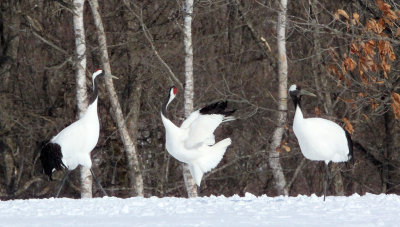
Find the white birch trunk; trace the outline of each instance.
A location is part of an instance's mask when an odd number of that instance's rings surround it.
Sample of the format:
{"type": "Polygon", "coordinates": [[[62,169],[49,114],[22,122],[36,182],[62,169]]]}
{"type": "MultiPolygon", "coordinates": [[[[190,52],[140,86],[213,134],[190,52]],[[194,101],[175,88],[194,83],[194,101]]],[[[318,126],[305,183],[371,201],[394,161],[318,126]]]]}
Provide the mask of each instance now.
{"type": "MultiPolygon", "coordinates": [[[[193,1],[194,0],[184,0],[184,25],[183,29],[184,35],[185,62],[185,80],[184,103],[184,111],[185,117],[188,117],[193,111],[194,86],[193,73],[193,57],[192,34],[191,29],[192,25],[193,1]]],[[[197,187],[193,178],[190,173],[189,168],[187,164],[183,163],[183,173],[185,185],[188,193],[188,197],[198,197],[197,187]]]]}
{"type": "MultiPolygon", "coordinates": [[[[114,115],[114,119],[116,122],[124,147],[127,160],[130,182],[130,187],[134,188],[137,196],[144,196],[144,189],[143,180],[136,147],[133,142],[128,131],[116,91],[115,90],[113,82],[111,78],[106,78],[106,86],[109,96],[114,115]]],[[[100,15],[99,10],[98,0],[89,0],[93,15],[95,24],[97,31],[97,35],[100,48],[100,55],[103,68],[106,74],[111,74],[111,70],[110,63],[107,50],[107,46],[103,23],[100,15]]]]}
{"type": "MultiPolygon", "coordinates": [[[[77,60],[76,69],[76,86],[77,102],[79,117],[80,119],[87,108],[88,104],[87,97],[86,78],[85,74],[86,68],[86,53],[85,34],[83,18],[83,13],[85,0],[73,0],[74,8],[73,20],[75,37],[76,51],[77,60]]],[[[90,171],[88,168],[81,166],[80,170],[81,186],[81,198],[92,198],[92,179],[90,171]]]]}
{"type": "Polygon", "coordinates": [[[275,183],[276,188],[279,195],[288,195],[288,189],[284,186],[286,186],[286,181],[280,161],[280,153],[275,149],[281,145],[282,136],[284,132],[284,124],[287,118],[287,78],[288,68],[286,50],[286,37],[285,33],[286,29],[286,22],[287,0],[280,0],[280,10],[278,15],[277,34],[278,54],[279,58],[278,69],[279,84],[278,89],[279,89],[278,94],[278,108],[277,127],[273,134],[272,142],[270,146],[269,157],[269,163],[274,177],[275,183]]]}

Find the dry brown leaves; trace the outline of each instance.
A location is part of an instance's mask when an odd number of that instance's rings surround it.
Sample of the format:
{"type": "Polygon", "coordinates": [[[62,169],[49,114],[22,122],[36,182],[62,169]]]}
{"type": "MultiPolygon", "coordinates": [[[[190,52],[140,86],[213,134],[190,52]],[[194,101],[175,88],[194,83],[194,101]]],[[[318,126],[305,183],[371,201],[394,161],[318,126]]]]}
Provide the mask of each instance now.
{"type": "Polygon", "coordinates": [[[280,145],[280,147],[279,145],[276,149],[277,152],[287,151],[285,152],[290,152],[291,150],[291,148],[289,147],[287,142],[286,141],[282,141],[280,145]]]}
{"type": "Polygon", "coordinates": [[[344,121],[345,125],[345,127],[346,131],[350,133],[351,135],[354,131],[353,125],[350,123],[350,121],[345,117],[341,119],[344,121]]]}
{"type": "Polygon", "coordinates": [[[395,117],[398,121],[400,118],[400,95],[397,93],[393,92],[392,95],[392,108],[395,115],[395,117]]]}

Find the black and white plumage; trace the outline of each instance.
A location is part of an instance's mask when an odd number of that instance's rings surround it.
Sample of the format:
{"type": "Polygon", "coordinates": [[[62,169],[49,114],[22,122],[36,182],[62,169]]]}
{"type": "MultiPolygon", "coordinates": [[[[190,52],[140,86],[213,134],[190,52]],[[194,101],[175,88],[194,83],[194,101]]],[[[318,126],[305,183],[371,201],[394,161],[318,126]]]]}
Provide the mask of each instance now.
{"type": "MultiPolygon", "coordinates": [[[[97,184],[98,183],[91,169],[92,163],[90,154],[98,142],[100,128],[99,124],[99,120],[97,112],[98,92],[98,85],[99,79],[103,76],[112,76],[107,74],[104,74],[102,70],[98,70],[92,74],[93,86],[93,91],[89,99],[89,105],[86,111],[81,118],[65,128],[44,145],[41,150],[40,157],[41,163],[45,174],[48,175],[50,180],[52,180],[52,171],[57,170],[68,169],[64,177],[56,197],[57,197],[70,171],[75,169],[79,164],[91,170],[92,175],[97,184]]],[[[103,191],[106,194],[99,183],[98,185],[103,191]]]]}
{"type": "Polygon", "coordinates": [[[295,85],[291,85],[289,89],[289,93],[294,103],[296,110],[293,123],[293,130],[297,138],[302,153],[307,159],[315,161],[325,161],[326,171],[324,186],[324,199],[325,201],[327,183],[329,174],[328,166],[329,162],[346,162],[353,158],[353,150],[352,141],[349,133],[333,121],[321,118],[304,118],[301,109],[301,99],[303,95],[316,96],[308,91],[303,90],[299,87],[295,85]]]}
{"type": "Polygon", "coordinates": [[[177,93],[177,87],[171,87],[167,98],[162,107],[161,116],[166,132],[166,149],[173,157],[180,161],[188,164],[191,174],[199,187],[204,173],[209,171],[217,166],[221,160],[227,148],[231,143],[231,138],[226,138],[215,144],[214,130],[222,123],[236,119],[231,115],[235,110],[226,112],[227,102],[217,102],[204,107],[190,114],[188,118],[184,121],[180,127],[176,126],[173,122],[168,119],[166,111],[169,104],[175,97],[177,93]]]}

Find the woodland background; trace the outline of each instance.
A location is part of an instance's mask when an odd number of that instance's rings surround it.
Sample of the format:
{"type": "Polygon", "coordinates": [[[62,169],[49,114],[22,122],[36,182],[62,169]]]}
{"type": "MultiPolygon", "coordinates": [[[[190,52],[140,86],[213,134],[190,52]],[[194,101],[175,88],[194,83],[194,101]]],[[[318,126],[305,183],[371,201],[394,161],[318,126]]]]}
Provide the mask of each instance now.
{"type": "MultiPolygon", "coordinates": [[[[288,61],[288,84],[296,83],[317,94],[317,98],[304,97],[302,105],[305,116],[319,116],[333,120],[353,133],[355,163],[330,164],[333,177],[327,195],[343,195],[373,193],[400,193],[400,126],[400,65],[398,59],[400,44],[400,2],[393,0],[380,1],[358,0],[349,1],[339,0],[300,0],[287,2],[286,44],[288,61]]],[[[231,108],[236,108],[238,120],[224,124],[216,130],[217,139],[231,137],[232,142],[219,166],[203,178],[200,192],[202,196],[243,194],[247,192],[259,195],[275,196],[279,194],[268,161],[272,133],[276,127],[278,75],[278,65],[276,33],[279,1],[195,0],[192,25],[194,60],[194,109],[216,100],[228,100],[231,108]]],[[[63,173],[59,170],[51,183],[42,172],[37,155],[42,141],[49,139],[77,118],[75,67],[75,40],[72,23],[72,0],[1,0],[0,6],[0,199],[53,197],[63,173]]],[[[183,9],[181,1],[122,1],[109,0],[98,2],[105,30],[112,73],[120,78],[114,83],[130,135],[137,150],[145,196],[187,196],[180,163],[165,151],[164,130],[160,117],[161,106],[173,80],[165,65],[184,83],[183,9]]],[[[92,155],[94,171],[109,195],[121,197],[136,196],[129,178],[129,167],[110,104],[107,91],[101,83],[98,112],[101,126],[100,139],[92,155]]],[[[294,108],[289,99],[288,113],[281,145],[276,148],[290,195],[322,193],[324,170],[323,162],[312,162],[304,159],[292,130],[294,108]]],[[[91,73],[101,66],[97,35],[90,8],[86,2],[84,13],[87,51],[87,87],[91,87],[91,73]]],[[[169,107],[169,116],[179,125],[183,118],[183,89],[179,87],[178,97],[169,107]]],[[[79,170],[71,174],[61,196],[79,198],[79,170]]],[[[94,186],[94,196],[102,196],[101,192],[94,186]]]]}

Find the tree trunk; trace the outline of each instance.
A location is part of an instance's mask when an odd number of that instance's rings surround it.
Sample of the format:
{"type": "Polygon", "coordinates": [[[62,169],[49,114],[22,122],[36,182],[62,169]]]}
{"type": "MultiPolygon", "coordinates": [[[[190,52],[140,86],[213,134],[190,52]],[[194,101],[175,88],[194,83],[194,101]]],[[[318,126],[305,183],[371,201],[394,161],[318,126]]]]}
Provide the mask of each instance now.
{"type": "Polygon", "coordinates": [[[394,112],[390,109],[384,114],[385,126],[385,148],[387,157],[385,160],[385,168],[387,168],[387,177],[383,183],[386,185],[386,191],[382,193],[394,193],[398,194],[399,190],[397,186],[400,184],[400,177],[398,173],[399,169],[394,166],[398,166],[398,163],[400,163],[400,158],[399,154],[400,146],[400,130],[398,121],[395,118],[394,112]],[[392,165],[388,165],[389,162],[392,165]]]}
{"type": "Polygon", "coordinates": [[[391,138],[389,134],[391,130],[390,129],[391,126],[388,124],[390,121],[389,113],[385,113],[384,117],[385,131],[386,137],[382,140],[384,141],[383,154],[384,159],[382,163],[381,174],[382,184],[381,189],[381,193],[387,194],[389,188],[389,155],[388,157],[389,151],[389,146],[391,138]]]}
{"type": "MultiPolygon", "coordinates": [[[[17,64],[18,50],[20,42],[21,9],[19,1],[3,1],[0,5],[0,29],[0,40],[4,41],[0,43],[0,89],[1,93],[12,93],[14,84],[12,81],[12,72],[17,64]]],[[[8,138],[3,137],[0,141],[0,159],[2,163],[0,166],[4,166],[4,173],[5,187],[8,195],[9,194],[14,192],[15,179],[14,179],[18,168],[15,165],[12,148],[8,145],[12,137],[8,138]]],[[[2,98],[2,110],[0,110],[0,118],[5,129],[6,128],[11,128],[13,123],[7,120],[3,113],[7,116],[9,111],[3,107],[11,106],[11,100],[2,98]]]]}
{"type": "MultiPolygon", "coordinates": [[[[4,166],[2,173],[3,172],[4,173],[3,177],[4,181],[4,186],[8,195],[12,193],[15,175],[14,170],[17,169],[15,165],[14,160],[10,146],[7,144],[5,140],[0,140],[0,158],[1,162],[0,166],[4,166]]],[[[0,185],[0,189],[3,186],[3,185],[0,185]]]]}
{"type": "MultiPolygon", "coordinates": [[[[192,34],[191,30],[192,22],[193,4],[193,0],[184,0],[184,25],[183,29],[184,37],[185,61],[185,80],[184,103],[184,112],[186,118],[193,112],[194,85],[193,72],[193,57],[192,34]]],[[[188,193],[188,197],[197,197],[198,195],[197,188],[194,180],[190,173],[188,165],[182,162],[183,168],[183,173],[185,185],[188,193]]]]}
{"type": "MultiPolygon", "coordinates": [[[[76,75],[76,86],[77,102],[79,118],[82,117],[87,108],[88,104],[87,97],[86,78],[85,74],[86,68],[86,51],[85,34],[83,18],[83,13],[85,0],[73,0],[74,7],[73,20],[74,28],[77,62],[75,71],[76,75]]],[[[81,166],[80,170],[81,186],[81,198],[92,198],[92,180],[90,170],[85,167],[81,166]]]]}
{"type": "MultiPolygon", "coordinates": [[[[322,98],[322,101],[325,113],[331,116],[333,111],[333,106],[331,97],[328,86],[328,81],[325,76],[321,76],[323,71],[322,67],[323,63],[322,54],[321,42],[320,29],[318,21],[317,13],[320,8],[318,6],[317,8],[318,0],[309,0],[310,8],[310,16],[312,20],[313,32],[313,43],[314,47],[313,53],[315,57],[311,58],[312,63],[313,75],[317,93],[319,98],[322,98]]],[[[335,193],[335,195],[342,196],[344,195],[344,185],[340,167],[340,164],[332,163],[330,166],[333,178],[333,182],[335,193]]]]}
{"type": "Polygon", "coordinates": [[[269,158],[269,164],[272,170],[275,182],[275,186],[278,194],[287,196],[289,194],[286,185],[286,181],[280,161],[280,154],[277,150],[281,143],[282,138],[284,131],[284,125],[286,121],[287,117],[287,78],[288,68],[286,50],[286,38],[285,34],[286,30],[286,22],[287,0],[280,0],[280,9],[278,17],[277,34],[278,54],[279,58],[278,73],[279,80],[278,103],[278,107],[277,126],[273,134],[272,141],[270,145],[269,158]]]}
{"type": "MultiPolygon", "coordinates": [[[[111,78],[106,78],[106,85],[113,111],[114,116],[122,141],[124,145],[126,157],[127,158],[128,170],[130,181],[130,187],[135,189],[135,194],[139,196],[144,196],[144,189],[143,180],[136,147],[135,144],[129,134],[118,98],[117,94],[115,90],[113,82],[111,78]]],[[[110,63],[107,50],[106,38],[102,21],[99,11],[99,6],[97,0],[89,0],[97,31],[97,35],[100,48],[100,53],[102,65],[105,73],[111,74],[111,70],[110,63]]]]}
{"type": "MultiPolygon", "coordinates": [[[[9,11],[1,12],[0,18],[1,22],[0,26],[4,26],[3,30],[4,34],[0,34],[0,39],[5,41],[4,43],[8,45],[3,46],[0,42],[0,54],[5,60],[0,59],[0,67],[1,89],[4,90],[10,90],[11,69],[13,65],[15,65],[18,55],[18,50],[20,37],[19,35],[21,20],[21,13],[19,1],[9,1],[8,4],[9,11]]],[[[6,8],[7,3],[3,3],[5,4],[4,8],[6,8]]],[[[0,5],[1,9],[4,5],[0,5]]]]}
{"type": "MultiPolygon", "coordinates": [[[[132,87],[128,102],[128,107],[129,111],[126,118],[127,118],[128,127],[129,131],[135,150],[137,150],[138,145],[137,143],[138,125],[140,113],[140,109],[142,90],[142,86],[141,75],[137,74],[132,84],[132,87]]],[[[136,33],[134,32],[136,28],[134,20],[136,19],[133,13],[125,13],[124,17],[127,24],[127,35],[128,43],[127,47],[128,51],[128,59],[129,71],[133,72],[135,68],[140,62],[140,58],[135,51],[135,48],[138,41],[136,37],[136,33]]],[[[125,4],[131,4],[131,2],[125,2],[125,4]]],[[[130,9],[133,7],[129,5],[130,9]]]]}

